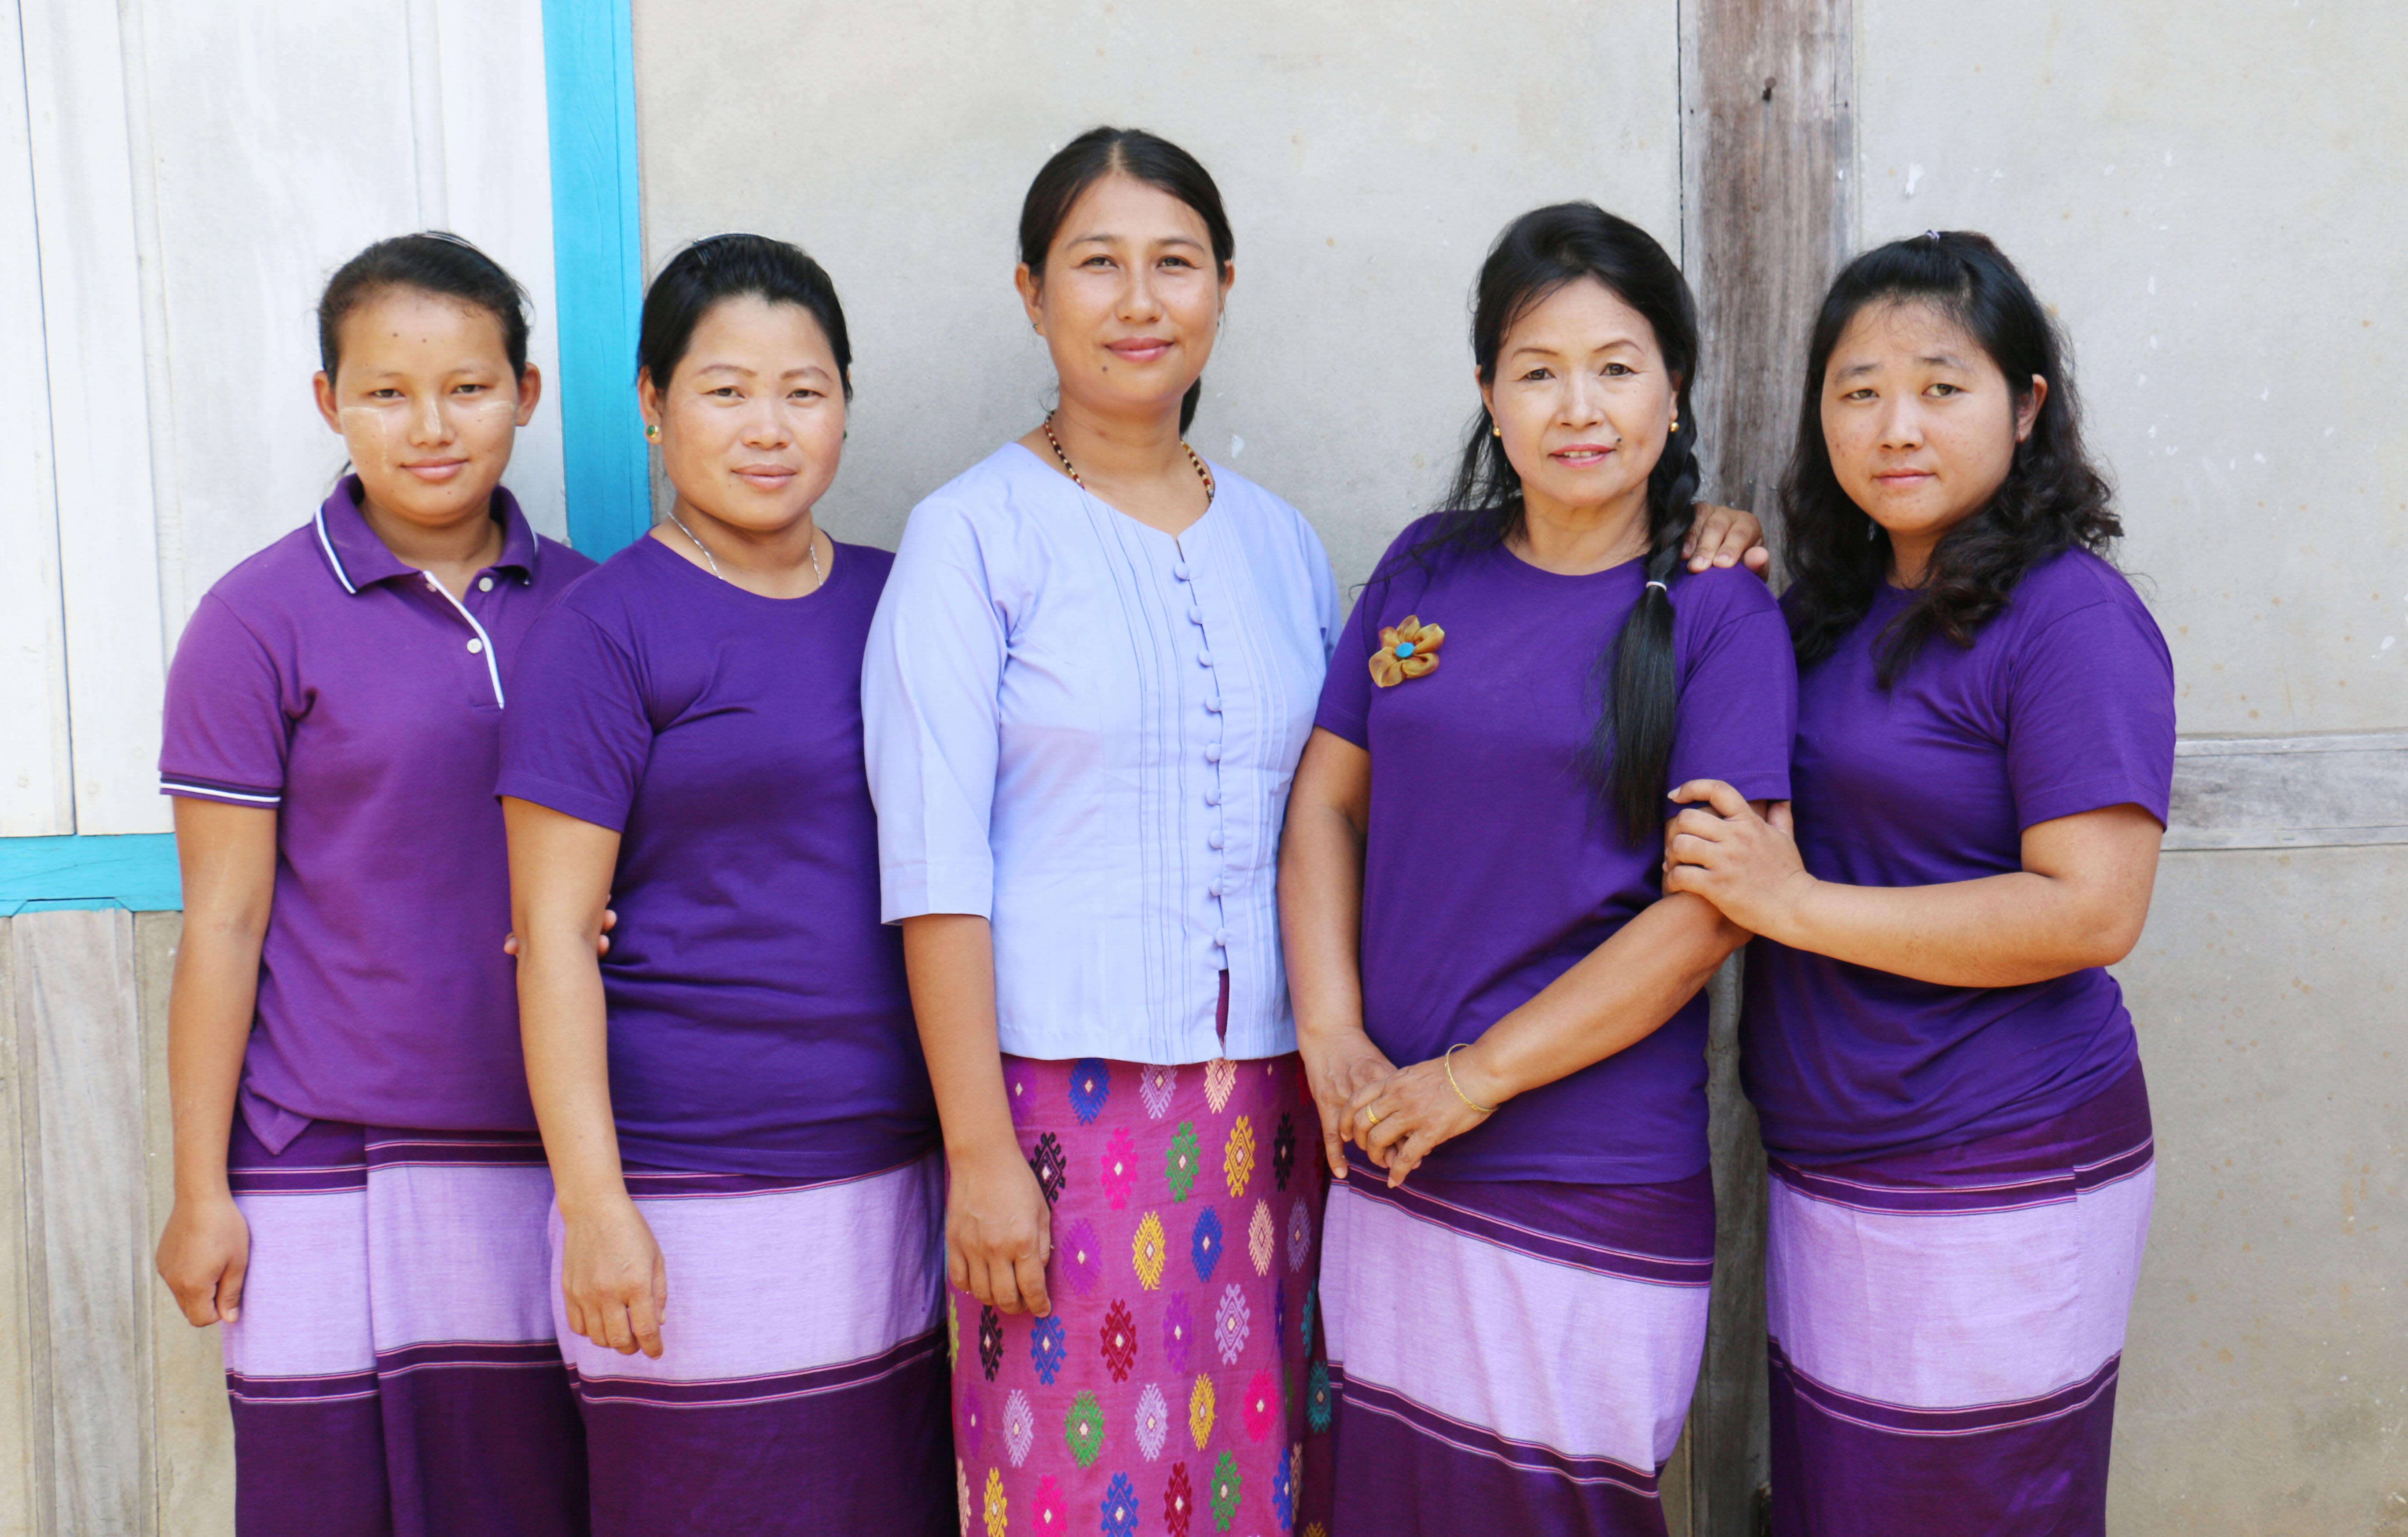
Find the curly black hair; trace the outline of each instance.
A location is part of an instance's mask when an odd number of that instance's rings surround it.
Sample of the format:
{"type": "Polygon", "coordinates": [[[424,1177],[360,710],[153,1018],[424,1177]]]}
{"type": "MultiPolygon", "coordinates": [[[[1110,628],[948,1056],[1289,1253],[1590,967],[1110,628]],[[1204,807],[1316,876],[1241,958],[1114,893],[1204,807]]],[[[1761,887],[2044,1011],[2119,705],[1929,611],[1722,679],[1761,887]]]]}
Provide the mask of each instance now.
{"type": "MultiPolygon", "coordinates": [[[[1490,384],[1512,326],[1565,285],[1585,279],[1597,280],[1648,321],[1675,387],[1676,429],[1666,441],[1647,484],[1648,546],[1641,599],[1597,661],[1601,708],[1581,765],[1634,840],[1660,837],[1678,693],[1670,591],[1684,572],[1680,558],[1700,478],[1697,416],[1689,405],[1700,350],[1696,303],[1678,266],[1646,231],[1585,201],[1541,207],[1515,220],[1500,234],[1481,269],[1475,291],[1471,339],[1479,380],[1490,384]]],[[[1403,553],[1405,563],[1426,567],[1439,552],[1491,550],[1520,536],[1525,521],[1523,488],[1484,405],[1469,424],[1455,476],[1427,535],[1403,553]]],[[[1384,567],[1371,581],[1394,574],[1384,567]]]]}
{"type": "Polygon", "coordinates": [[[1828,656],[1868,613],[1889,570],[1889,539],[1837,482],[1822,424],[1822,398],[1831,353],[1851,321],[1869,306],[1905,303],[1930,305],[1956,322],[1997,365],[2021,401],[2033,376],[2046,381],[2046,391],[2030,433],[2015,449],[2010,472],[1987,504],[1939,540],[1915,596],[1884,632],[1876,674],[1883,688],[1891,686],[1935,633],[1970,649],[1980,627],[2004,607],[2027,572],[2072,547],[2104,556],[2123,527],[2111,507],[2112,486],[2084,449],[2075,391],[2063,338],[2018,269],[1985,236],[1972,232],[1931,232],[1866,251],[1839,273],[1824,301],[1813,330],[1795,449],[1780,486],[1784,563],[1790,585],[1784,606],[1801,670],[1828,656]]]}

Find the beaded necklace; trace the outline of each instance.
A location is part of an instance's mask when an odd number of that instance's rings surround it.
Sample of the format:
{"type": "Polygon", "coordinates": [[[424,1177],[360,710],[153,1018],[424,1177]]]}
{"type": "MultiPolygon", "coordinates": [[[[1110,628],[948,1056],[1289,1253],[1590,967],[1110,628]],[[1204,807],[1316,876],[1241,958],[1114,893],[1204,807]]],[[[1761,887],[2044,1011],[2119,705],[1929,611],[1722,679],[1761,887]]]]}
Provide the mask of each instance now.
{"type": "MultiPolygon", "coordinates": [[[[1049,413],[1042,424],[1042,429],[1061,466],[1068,476],[1082,491],[1087,489],[1082,479],[1066,453],[1054,434],[1051,424],[1053,413],[1049,413]]],[[[1180,443],[1203,484],[1209,504],[1216,496],[1216,486],[1210,469],[1183,438],[1180,443]]]]}

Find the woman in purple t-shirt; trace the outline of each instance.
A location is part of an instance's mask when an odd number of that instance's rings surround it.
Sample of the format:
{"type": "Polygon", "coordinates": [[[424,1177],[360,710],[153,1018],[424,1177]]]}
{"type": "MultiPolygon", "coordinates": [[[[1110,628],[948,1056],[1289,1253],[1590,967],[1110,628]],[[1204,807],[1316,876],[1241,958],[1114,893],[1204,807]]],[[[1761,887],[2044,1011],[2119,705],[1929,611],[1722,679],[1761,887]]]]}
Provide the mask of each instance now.
{"type": "Polygon", "coordinates": [[[1737,567],[1684,573],[1679,548],[1697,476],[1695,307],[1677,267],[1645,232],[1586,203],[1527,213],[1503,232],[1481,272],[1471,340],[1484,402],[1445,510],[1408,527],[1375,571],[1340,640],[1289,805],[1281,878],[1292,996],[1331,1173],[1322,1291],[1329,1367],[1308,1389],[1315,1420],[1338,1417],[1335,1505],[1345,1530],[1663,1533],[1656,1477],[1680,1436],[1704,1343],[1715,1224],[1707,1138],[1704,981],[1746,936],[1700,898],[1661,891],[1662,843],[1671,785],[1710,773],[1756,802],[1786,797],[1796,675],[1780,613],[1760,581],[1737,567]]]}
{"type": "MultiPolygon", "coordinates": [[[[1322,1180],[1287,995],[1273,880],[1283,816],[1341,615],[1321,541],[1294,507],[1184,445],[1233,275],[1233,236],[1211,177],[1184,151],[1143,131],[1096,128],[1071,141],[1039,171],[1022,208],[1018,288],[1060,382],[1058,409],[913,510],[869,645],[863,687],[888,919],[900,923],[951,1160],[947,1238],[963,1525],[993,1530],[1308,1530],[1326,1521],[1327,1401],[1307,1400],[1322,1180]]],[[[1698,564],[1736,560],[1756,532],[1744,514],[1707,514],[1697,532],[1698,564]]]]}
{"type": "Polygon", "coordinates": [[[639,342],[639,406],[675,497],[666,521],[575,586],[531,635],[498,778],[508,826],[527,1077],[559,1192],[552,1229],[553,1304],[590,1437],[596,1533],[953,1532],[944,1396],[934,1107],[912,1025],[897,937],[880,923],[876,836],[863,762],[859,682],[865,639],[892,557],[827,537],[813,511],[838,470],[851,386],[846,323],[827,274],[791,244],[727,234],[695,243],[671,259],[645,296],[639,342]],[[619,915],[607,955],[595,956],[606,897],[619,915]]]}
{"type": "Polygon", "coordinates": [[[456,237],[421,233],[378,241],[336,272],[319,305],[318,408],[352,464],[312,519],[242,562],[209,589],[184,629],[168,679],[160,773],[174,812],[186,904],[168,1024],[177,1191],[157,1266],[193,1325],[221,1323],[235,1434],[236,1530],[352,1537],[572,1537],[586,1530],[583,1440],[549,1317],[542,1229],[552,1192],[523,1075],[509,963],[496,942],[509,912],[501,819],[490,792],[507,697],[516,706],[521,643],[539,614],[594,563],[534,531],[500,479],[541,394],[520,288],[493,260],[456,237]]]}
{"type": "Polygon", "coordinates": [[[1836,280],[1813,332],[1799,446],[1784,488],[1788,616],[1801,673],[1793,814],[1756,815],[1724,784],[1684,785],[1680,798],[1710,802],[1679,817],[1668,888],[1702,894],[1761,939],[1748,965],[1742,1069],[1771,1159],[1769,1305],[1771,1341],[1774,1530],[1796,1534],[2100,1532],[2115,1382],[2155,1185],[2151,1123],[2131,1021],[2106,967],[2129,953],[2145,919],[2170,791],[2174,741],[2173,680],[2164,639],[2129,584],[2101,555],[2121,526],[2080,441],[2071,378],[2049,317],[2011,263],[1980,235],[1930,233],[1862,254],[1836,280]]]}

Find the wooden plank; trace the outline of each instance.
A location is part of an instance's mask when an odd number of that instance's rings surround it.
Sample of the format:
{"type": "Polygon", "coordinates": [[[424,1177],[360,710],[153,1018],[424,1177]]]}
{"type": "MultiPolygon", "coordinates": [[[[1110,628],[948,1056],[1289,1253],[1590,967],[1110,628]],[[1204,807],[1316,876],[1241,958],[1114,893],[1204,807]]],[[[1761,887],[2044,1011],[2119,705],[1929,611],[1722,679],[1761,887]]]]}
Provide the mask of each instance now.
{"type": "Polygon", "coordinates": [[[36,1435],[37,1426],[47,1432],[36,1389],[35,1278],[30,1270],[27,1225],[28,1164],[24,1141],[23,1087],[15,1002],[14,958],[10,944],[10,920],[0,917],[0,1537],[34,1537],[40,1530],[38,1491],[47,1484],[47,1434],[36,1435]]]}
{"type": "Polygon", "coordinates": [[[22,914],[10,921],[17,1016],[32,1055],[29,1154],[39,1305],[32,1330],[47,1357],[48,1403],[35,1429],[49,1446],[48,1530],[93,1537],[147,1537],[157,1530],[147,1410],[152,1390],[149,1365],[150,1206],[144,1165],[143,1054],[135,976],[132,915],[122,912],[79,911],[22,914]]]}
{"type": "MultiPolygon", "coordinates": [[[[233,1436],[219,1329],[195,1329],[185,1319],[168,1289],[152,1276],[147,1288],[151,1338],[155,1350],[151,1415],[157,1530],[173,1537],[234,1537],[233,1436]]],[[[134,920],[136,992],[143,1042],[149,1238],[162,1231],[173,1203],[172,1121],[166,1065],[167,1007],[182,918],[178,912],[139,913],[134,920]]]]}
{"type": "Polygon", "coordinates": [[[142,298],[119,7],[73,0],[23,0],[22,17],[43,313],[75,770],[75,830],[95,834],[167,831],[171,814],[155,787],[165,664],[156,556],[142,298]]]}
{"type": "MultiPolygon", "coordinates": [[[[560,352],[562,344],[555,276],[542,0],[435,0],[450,228],[475,241],[503,264],[527,289],[532,318],[528,360],[542,372],[548,396],[516,441],[508,481],[537,530],[562,539],[568,536],[562,437],[560,352]],[[509,145],[509,153],[493,153],[493,145],[509,145]]],[[[632,395],[632,339],[629,352],[599,384],[632,395]]]]}
{"type": "Polygon", "coordinates": [[[1708,1339],[1684,1437],[1688,1531],[1694,1537],[1754,1537],[1762,1529],[1769,1466],[1769,1400],[1764,1270],[1768,1177],[1756,1115],[1740,1086],[1738,1034],[1743,955],[1734,955],[1710,983],[1709,1080],[1710,1140],[1716,1207],[1714,1268],[1708,1339]]]}
{"type": "MultiPolygon", "coordinates": [[[[1793,443],[1807,334],[1823,292],[1856,238],[1852,185],[1854,57],[1852,0],[1684,0],[1681,16],[1684,266],[1700,298],[1703,352],[1692,404],[1701,419],[1707,493],[1775,522],[1777,482],[1793,443]]],[[[1739,960],[1736,956],[1713,984],[1709,1095],[1717,1211],[1716,1259],[1710,1338],[1685,1437],[1689,1531],[1699,1537],[1745,1537],[1761,1530],[1770,1468],[1763,1278],[1766,1174],[1756,1118],[1738,1085],[1739,960]]]]}
{"type": "Polygon", "coordinates": [[[1853,5],[1850,0],[1688,0],[1682,7],[1684,265],[1700,301],[1704,353],[1693,405],[1701,411],[1707,485],[1713,496],[1772,519],[1777,484],[1794,440],[1807,336],[1824,291],[1856,240],[1853,189],[1853,5]]]}
{"type": "Polygon", "coordinates": [[[558,400],[563,422],[570,527],[578,548],[600,559],[642,535],[652,522],[648,462],[632,390],[632,369],[643,274],[639,233],[632,21],[629,0],[544,0],[542,7],[561,358],[558,400]]]}
{"type": "Polygon", "coordinates": [[[309,405],[309,377],[319,365],[313,309],[327,276],[369,241],[417,227],[406,21],[398,7],[330,7],[308,0],[253,0],[236,7],[126,0],[127,36],[142,39],[141,97],[160,134],[150,159],[159,280],[168,323],[150,360],[166,374],[150,395],[153,411],[173,429],[155,483],[174,490],[174,506],[160,509],[162,584],[170,638],[179,633],[187,609],[229,567],[306,522],[345,461],[344,445],[309,405]]]}
{"type": "Polygon", "coordinates": [[[437,40],[438,24],[437,0],[404,0],[408,52],[413,161],[419,223],[425,228],[453,229],[450,212],[443,97],[442,61],[437,40]]]}
{"type": "Polygon", "coordinates": [[[2392,845],[2408,843],[2408,732],[2261,739],[2192,739],[2178,743],[2166,850],[2392,845]]]}
{"type": "MultiPolygon", "coordinates": [[[[9,725],[0,735],[0,838],[64,834],[74,831],[64,620],[61,599],[48,382],[43,372],[22,360],[0,371],[0,420],[12,425],[0,448],[0,546],[9,553],[0,563],[0,718],[9,725]]],[[[0,0],[0,334],[39,339],[44,323],[19,0],[0,0]]]]}
{"type": "Polygon", "coordinates": [[[150,509],[163,660],[170,657],[189,611],[182,477],[175,450],[177,439],[176,401],[165,288],[166,261],[162,237],[159,192],[160,158],[154,130],[153,94],[149,88],[149,7],[137,0],[120,6],[126,129],[131,171],[129,179],[140,292],[140,319],[149,432],[150,509]]]}

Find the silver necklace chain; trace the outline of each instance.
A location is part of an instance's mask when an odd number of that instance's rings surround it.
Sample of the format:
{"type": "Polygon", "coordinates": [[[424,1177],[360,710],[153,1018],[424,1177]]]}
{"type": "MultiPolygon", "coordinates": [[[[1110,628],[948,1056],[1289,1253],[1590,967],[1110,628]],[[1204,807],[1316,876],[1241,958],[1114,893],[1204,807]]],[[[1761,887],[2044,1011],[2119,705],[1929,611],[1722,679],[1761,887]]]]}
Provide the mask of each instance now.
{"type": "MultiPolygon", "coordinates": [[[[670,509],[666,515],[704,556],[713,575],[724,582],[727,581],[710,552],[670,509]]],[[[815,581],[812,592],[816,593],[824,585],[824,578],[816,552],[816,528],[807,548],[815,581]]]]}

